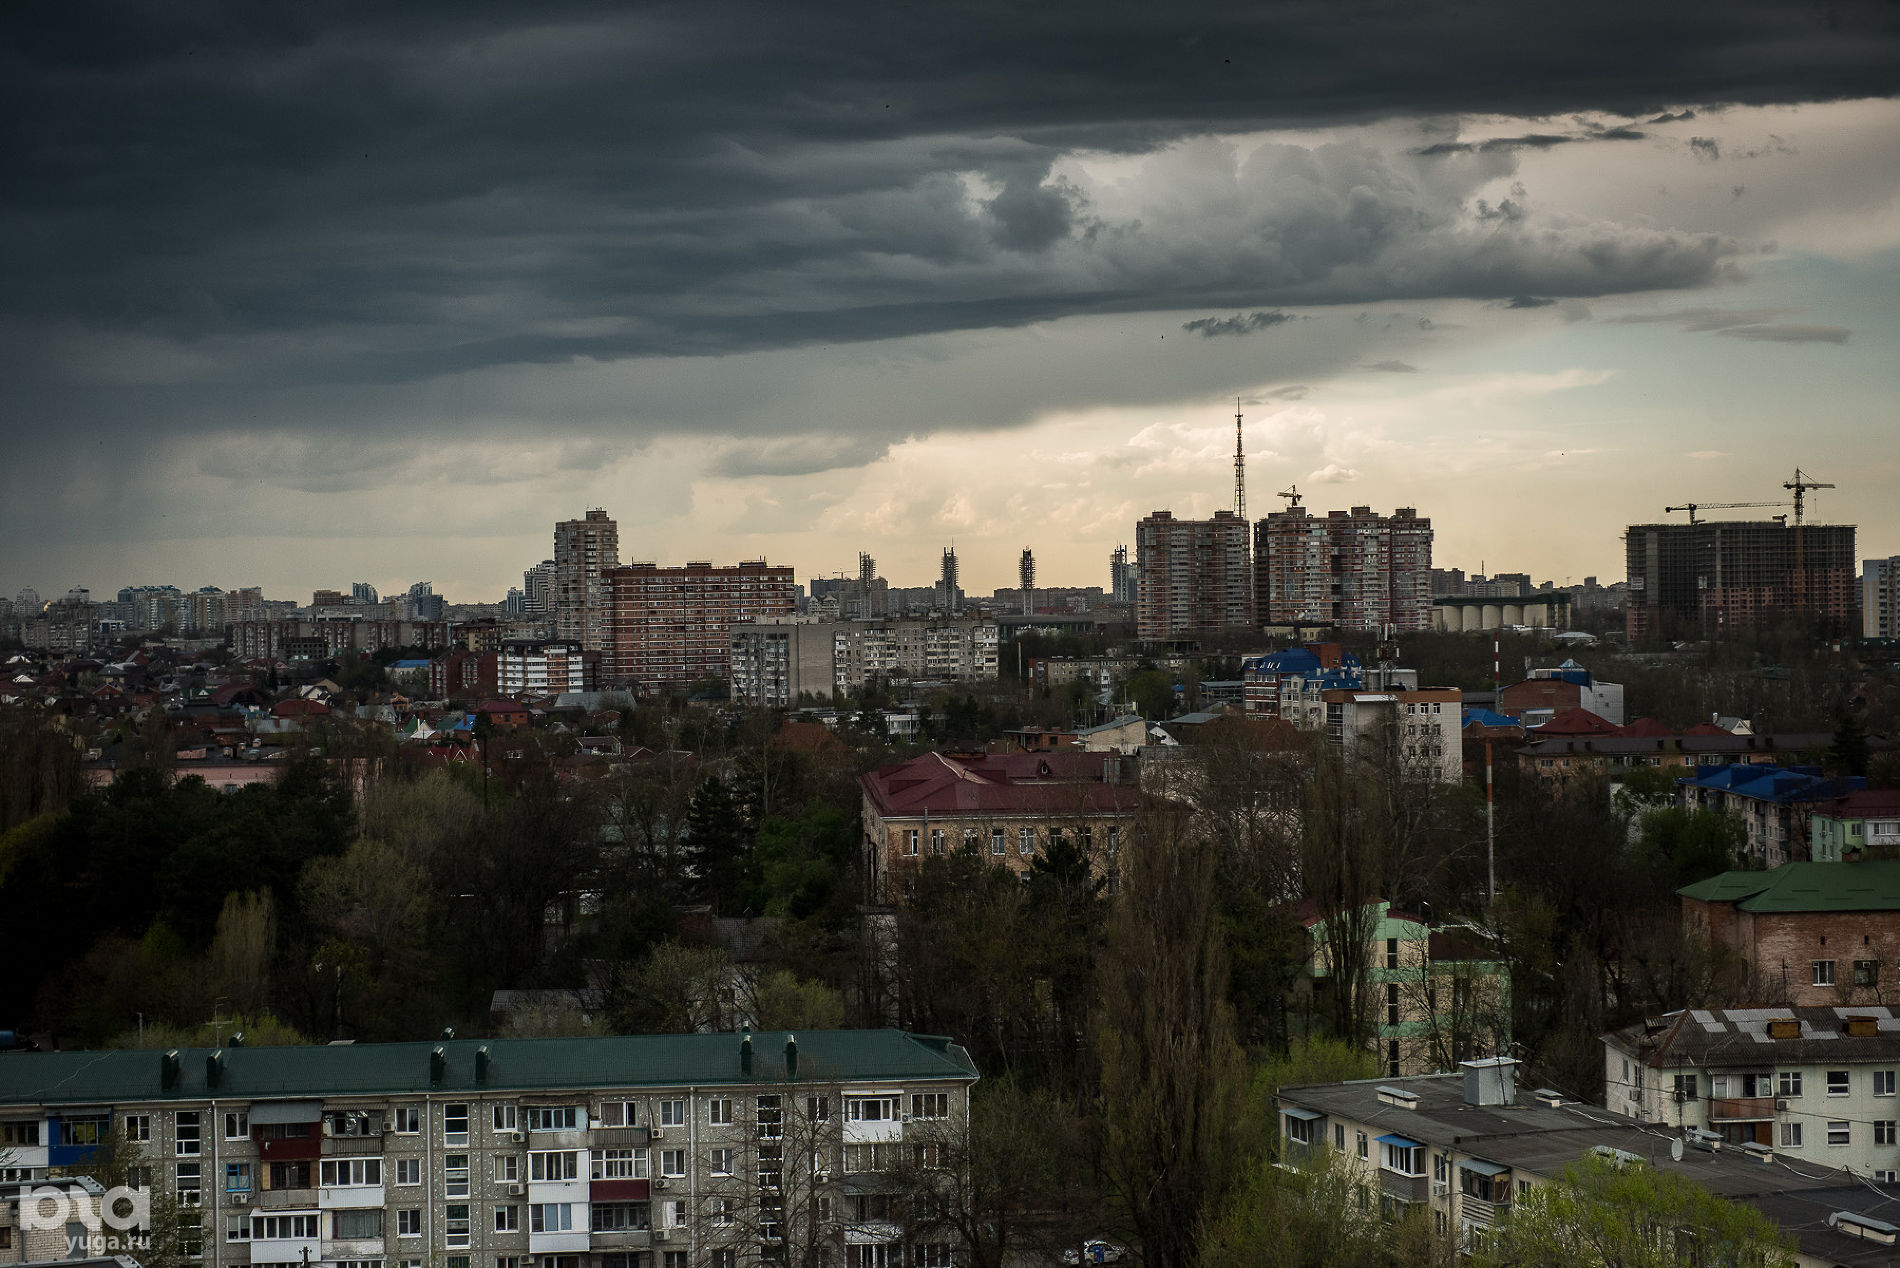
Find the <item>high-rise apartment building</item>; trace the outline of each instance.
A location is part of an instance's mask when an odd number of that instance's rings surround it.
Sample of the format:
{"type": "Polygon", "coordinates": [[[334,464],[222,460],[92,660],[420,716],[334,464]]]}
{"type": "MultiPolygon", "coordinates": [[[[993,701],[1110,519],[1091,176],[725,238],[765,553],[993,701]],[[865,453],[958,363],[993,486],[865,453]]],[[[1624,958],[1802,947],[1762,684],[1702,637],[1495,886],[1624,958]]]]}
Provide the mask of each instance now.
{"type": "Polygon", "coordinates": [[[1870,638],[1900,638],[1900,555],[1883,559],[1865,560],[1863,566],[1861,603],[1863,636],[1870,638]]]}
{"type": "Polygon", "coordinates": [[[998,670],[999,629],[995,622],[960,618],[892,618],[863,621],[758,622],[734,626],[730,636],[730,687],[735,702],[764,707],[792,707],[807,693],[828,699],[833,691],[856,691],[875,681],[905,680],[953,682],[995,680],[998,670]]]}
{"type": "Polygon", "coordinates": [[[560,640],[579,643],[586,651],[605,651],[607,647],[608,597],[604,576],[619,565],[617,525],[602,509],[590,509],[584,519],[558,522],[555,528],[552,607],[554,634],[560,640]]]}
{"type": "Polygon", "coordinates": [[[722,568],[702,561],[664,569],[648,562],[612,569],[606,574],[609,613],[605,637],[608,681],[616,685],[663,686],[729,676],[730,629],[739,624],[790,617],[795,605],[795,584],[790,566],[771,566],[762,559],[722,568]]]}
{"type": "Polygon", "coordinates": [[[1432,629],[1432,524],[1410,507],[1400,507],[1387,517],[1362,506],[1317,516],[1296,500],[1285,510],[1272,513],[1255,525],[1255,589],[1263,623],[1319,625],[1348,630],[1375,631],[1389,625],[1401,632],[1432,629]]]}
{"type": "Polygon", "coordinates": [[[359,581],[352,583],[352,601],[363,604],[375,604],[381,600],[375,586],[367,582],[359,581]]]}
{"type": "Polygon", "coordinates": [[[1022,597],[1022,615],[1033,615],[1035,611],[1036,564],[1032,550],[1025,546],[1019,560],[1019,587],[1022,597]]]}
{"type": "Polygon", "coordinates": [[[959,563],[953,547],[944,549],[942,558],[937,606],[940,611],[953,616],[962,606],[963,594],[960,588],[959,563]]]}
{"type": "Polygon", "coordinates": [[[1130,563],[1127,545],[1117,545],[1111,554],[1110,597],[1114,602],[1131,604],[1137,601],[1137,569],[1130,563]]]}
{"type": "Polygon", "coordinates": [[[551,558],[524,570],[522,613],[533,616],[547,616],[552,612],[555,580],[555,562],[551,558]]]}
{"type": "Polygon", "coordinates": [[[1857,574],[1854,525],[1795,525],[1769,520],[1631,525],[1625,537],[1629,587],[1625,632],[1633,639],[1678,632],[1707,635],[1752,628],[1785,617],[1811,617],[1842,633],[1858,627],[1861,587],[1857,574]]]}
{"type": "Polygon", "coordinates": [[[1200,630],[1247,627],[1254,624],[1247,521],[1229,511],[1217,511],[1210,520],[1175,520],[1169,511],[1159,510],[1137,523],[1138,584],[1137,633],[1142,640],[1167,640],[1200,630]]]}

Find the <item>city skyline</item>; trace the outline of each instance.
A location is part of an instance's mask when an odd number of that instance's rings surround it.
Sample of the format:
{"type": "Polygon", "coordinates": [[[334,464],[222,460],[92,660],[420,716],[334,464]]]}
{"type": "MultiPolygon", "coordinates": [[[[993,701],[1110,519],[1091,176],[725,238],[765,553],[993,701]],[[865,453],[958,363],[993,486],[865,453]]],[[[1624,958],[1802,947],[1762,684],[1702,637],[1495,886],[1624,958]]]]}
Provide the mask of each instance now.
{"type": "Polygon", "coordinates": [[[1622,529],[1686,502],[1778,502],[1795,467],[1836,485],[1808,505],[1813,522],[1856,524],[1863,557],[1900,551],[1891,401],[1900,318],[1900,18],[1887,6],[1623,5],[1551,14],[1488,3],[1449,9],[978,10],[952,30],[926,14],[714,4],[686,13],[572,5],[268,14],[233,7],[127,15],[106,35],[80,13],[9,14],[8,274],[0,316],[10,393],[0,409],[0,591],[257,585],[280,597],[365,579],[388,591],[425,576],[456,601],[497,601],[550,551],[549,525],[601,506],[617,519],[624,559],[790,562],[800,581],[845,572],[868,549],[892,580],[928,585],[952,541],[971,593],[1008,587],[1029,544],[1044,584],[1108,585],[1107,556],[1155,509],[1198,520],[1231,506],[1234,402],[1246,413],[1250,519],[1296,483],[1313,510],[1415,506],[1435,524],[1437,566],[1622,580],[1622,529]]]}

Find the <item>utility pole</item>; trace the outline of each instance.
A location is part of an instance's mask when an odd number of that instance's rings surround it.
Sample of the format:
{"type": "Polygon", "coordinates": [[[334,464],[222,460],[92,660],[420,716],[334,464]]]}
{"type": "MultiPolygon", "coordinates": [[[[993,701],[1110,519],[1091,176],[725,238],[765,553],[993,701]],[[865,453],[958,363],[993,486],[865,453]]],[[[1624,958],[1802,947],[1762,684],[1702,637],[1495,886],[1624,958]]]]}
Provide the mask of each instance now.
{"type": "MultiPolygon", "coordinates": [[[[1495,793],[1493,763],[1493,742],[1488,736],[1485,742],[1486,783],[1487,880],[1489,901],[1494,904],[1496,897],[1495,838],[1495,793]]],[[[1494,635],[1494,712],[1501,713],[1501,638],[1494,635]]]]}

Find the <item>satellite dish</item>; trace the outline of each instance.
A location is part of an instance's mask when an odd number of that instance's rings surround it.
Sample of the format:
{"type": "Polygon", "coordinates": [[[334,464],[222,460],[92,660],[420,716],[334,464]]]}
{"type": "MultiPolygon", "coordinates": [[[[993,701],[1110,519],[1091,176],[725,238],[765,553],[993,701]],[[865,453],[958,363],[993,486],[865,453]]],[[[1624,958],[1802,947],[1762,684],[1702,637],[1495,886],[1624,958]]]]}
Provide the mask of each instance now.
{"type": "Polygon", "coordinates": [[[1678,1162],[1682,1161],[1684,1150],[1683,1139],[1677,1138],[1672,1141],[1671,1152],[1672,1160],[1678,1162]]]}

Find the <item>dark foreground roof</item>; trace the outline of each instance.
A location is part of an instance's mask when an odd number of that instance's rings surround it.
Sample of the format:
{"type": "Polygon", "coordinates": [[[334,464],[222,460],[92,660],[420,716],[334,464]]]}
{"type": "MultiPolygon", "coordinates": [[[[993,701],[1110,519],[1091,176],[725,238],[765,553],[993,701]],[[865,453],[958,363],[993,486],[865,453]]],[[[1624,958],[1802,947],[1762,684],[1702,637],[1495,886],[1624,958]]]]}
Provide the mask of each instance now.
{"type": "MultiPolygon", "coordinates": [[[[742,1084],[785,1080],[787,1031],[753,1032],[753,1074],[741,1072],[741,1038],[734,1034],[690,1034],[568,1038],[457,1040],[405,1043],[180,1050],[178,1081],[169,1091],[162,1086],[164,1054],[151,1050],[0,1054],[0,1105],[114,1105],[139,1101],[241,1100],[422,1094],[556,1091],[572,1089],[742,1084]],[[222,1071],[215,1089],[208,1085],[208,1059],[221,1052],[222,1071]],[[443,1057],[440,1079],[432,1081],[432,1055],[439,1049],[443,1057]],[[477,1078],[477,1051],[487,1052],[485,1077],[477,1078]]],[[[930,1079],[975,1079],[978,1072],[964,1048],[947,1039],[889,1030],[815,1030],[797,1034],[798,1082],[907,1081],[930,1079]]]]}

